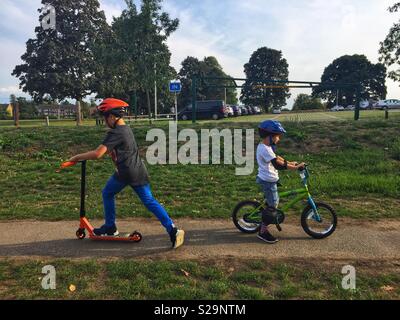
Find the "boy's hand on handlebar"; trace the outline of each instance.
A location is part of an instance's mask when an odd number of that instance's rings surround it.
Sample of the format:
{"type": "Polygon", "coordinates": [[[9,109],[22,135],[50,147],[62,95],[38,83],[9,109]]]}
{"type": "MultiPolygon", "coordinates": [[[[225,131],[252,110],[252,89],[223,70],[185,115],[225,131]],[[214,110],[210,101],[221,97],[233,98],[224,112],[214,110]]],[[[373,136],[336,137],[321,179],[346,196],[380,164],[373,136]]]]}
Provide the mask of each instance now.
{"type": "Polygon", "coordinates": [[[66,161],[68,162],[79,162],[79,160],[77,156],[75,156],[71,157],[71,158],[66,161]]]}
{"type": "Polygon", "coordinates": [[[297,170],[304,170],[306,166],[306,162],[305,164],[304,162],[299,164],[297,162],[296,165],[297,170]]]}

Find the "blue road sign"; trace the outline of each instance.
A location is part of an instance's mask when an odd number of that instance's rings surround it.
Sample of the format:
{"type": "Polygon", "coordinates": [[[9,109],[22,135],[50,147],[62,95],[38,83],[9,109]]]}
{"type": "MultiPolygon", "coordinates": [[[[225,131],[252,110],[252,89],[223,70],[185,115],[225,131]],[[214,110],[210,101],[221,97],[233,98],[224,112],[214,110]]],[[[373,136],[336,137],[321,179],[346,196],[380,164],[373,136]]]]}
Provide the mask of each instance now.
{"type": "Polygon", "coordinates": [[[181,92],[181,82],[179,81],[171,81],[170,84],[170,92],[174,93],[178,93],[181,92]]]}

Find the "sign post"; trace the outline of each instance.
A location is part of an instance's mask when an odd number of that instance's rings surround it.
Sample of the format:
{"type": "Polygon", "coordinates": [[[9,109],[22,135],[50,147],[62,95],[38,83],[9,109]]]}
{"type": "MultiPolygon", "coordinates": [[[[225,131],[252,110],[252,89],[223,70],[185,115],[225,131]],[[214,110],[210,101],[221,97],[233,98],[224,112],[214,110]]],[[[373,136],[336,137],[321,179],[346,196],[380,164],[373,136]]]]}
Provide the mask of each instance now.
{"type": "Polygon", "coordinates": [[[175,94],[175,112],[176,122],[178,122],[178,107],[177,98],[177,94],[181,92],[181,81],[179,80],[174,80],[170,81],[170,92],[175,94]]]}

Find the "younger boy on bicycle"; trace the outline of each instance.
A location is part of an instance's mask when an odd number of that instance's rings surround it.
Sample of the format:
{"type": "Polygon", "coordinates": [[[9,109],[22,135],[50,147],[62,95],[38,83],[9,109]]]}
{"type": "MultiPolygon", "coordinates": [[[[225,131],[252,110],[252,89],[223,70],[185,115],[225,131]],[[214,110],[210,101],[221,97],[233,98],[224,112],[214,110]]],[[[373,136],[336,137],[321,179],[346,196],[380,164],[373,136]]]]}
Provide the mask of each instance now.
{"type": "Polygon", "coordinates": [[[262,222],[258,237],[260,239],[270,244],[273,244],[279,241],[268,231],[268,225],[275,223],[276,219],[277,208],[279,203],[278,187],[279,175],[278,171],[283,170],[297,170],[305,167],[305,163],[299,164],[295,162],[290,162],[275,154],[276,146],[279,142],[282,135],[287,133],[279,121],[268,120],[261,123],[258,128],[259,130],[259,134],[262,140],[257,149],[257,160],[259,168],[256,181],[261,187],[264,193],[267,206],[267,209],[262,212],[262,222]]]}

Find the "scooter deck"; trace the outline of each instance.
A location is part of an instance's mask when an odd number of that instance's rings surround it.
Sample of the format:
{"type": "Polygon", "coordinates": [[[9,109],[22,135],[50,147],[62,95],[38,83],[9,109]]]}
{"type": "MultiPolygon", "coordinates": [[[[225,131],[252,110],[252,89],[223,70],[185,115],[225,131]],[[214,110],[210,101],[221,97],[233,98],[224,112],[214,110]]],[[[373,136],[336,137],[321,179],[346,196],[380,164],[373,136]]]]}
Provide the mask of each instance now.
{"type": "Polygon", "coordinates": [[[142,238],[141,236],[135,235],[131,236],[131,233],[121,233],[117,236],[103,236],[89,235],[89,237],[91,240],[102,241],[112,241],[131,242],[140,242],[142,238]]]}

